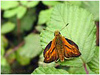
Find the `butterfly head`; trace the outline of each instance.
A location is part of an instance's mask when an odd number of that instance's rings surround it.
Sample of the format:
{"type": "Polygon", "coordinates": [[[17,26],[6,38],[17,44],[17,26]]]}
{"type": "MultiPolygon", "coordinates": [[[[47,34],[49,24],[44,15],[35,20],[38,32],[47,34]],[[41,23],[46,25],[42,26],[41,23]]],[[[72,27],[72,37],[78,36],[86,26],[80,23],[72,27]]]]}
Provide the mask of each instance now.
{"type": "Polygon", "coordinates": [[[54,33],[54,36],[58,36],[62,33],[59,32],[64,29],[69,23],[67,23],[66,26],[63,27],[60,31],[56,30],[54,33]]]}
{"type": "Polygon", "coordinates": [[[59,36],[61,34],[58,30],[54,32],[54,36],[59,36]]]}

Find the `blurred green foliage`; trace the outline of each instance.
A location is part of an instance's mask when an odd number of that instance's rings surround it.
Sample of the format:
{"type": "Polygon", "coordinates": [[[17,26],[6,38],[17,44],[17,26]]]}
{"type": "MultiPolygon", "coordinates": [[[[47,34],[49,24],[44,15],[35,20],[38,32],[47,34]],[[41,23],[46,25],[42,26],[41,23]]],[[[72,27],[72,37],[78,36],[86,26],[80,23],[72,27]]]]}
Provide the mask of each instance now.
{"type": "Polygon", "coordinates": [[[51,9],[43,10],[41,11],[39,15],[39,17],[38,24],[41,25],[47,23],[50,19],[51,11],[52,13],[53,8],[49,8],[51,9]]]}
{"type": "Polygon", "coordinates": [[[13,29],[14,31],[15,25],[16,24],[9,22],[6,23],[2,26],[1,33],[4,34],[11,32],[13,29]]]}
{"type": "Polygon", "coordinates": [[[53,62],[49,64],[44,63],[43,61],[44,59],[43,54],[43,50],[48,43],[49,42],[53,39],[54,36],[52,32],[50,32],[47,30],[53,31],[57,29],[60,29],[65,25],[62,21],[61,23],[63,17],[66,20],[66,24],[68,19],[70,21],[70,25],[68,27],[70,31],[71,32],[64,30],[61,32],[63,36],[67,36],[68,38],[73,37],[70,39],[76,42],[79,46],[80,49],[83,55],[82,54],[82,56],[87,64],[88,69],[91,74],[98,73],[99,73],[99,69],[98,67],[99,63],[98,58],[99,58],[99,54],[97,54],[99,50],[98,49],[100,48],[96,48],[95,50],[95,46],[94,41],[90,41],[96,39],[91,36],[95,36],[96,33],[93,31],[96,31],[95,27],[93,23],[95,21],[99,21],[99,1],[1,1],[1,72],[2,74],[9,73],[21,73],[44,74],[42,73],[47,74],[49,73],[54,74],[60,74],[58,73],[65,74],[71,73],[76,74],[81,74],[79,73],[85,74],[85,72],[84,67],[78,68],[72,68],[64,70],[66,68],[62,68],[61,66],[78,66],[82,65],[82,63],[81,59],[77,58],[76,58],[72,60],[66,61],[62,63],[57,63],[53,62]],[[60,4],[68,4],[71,6],[73,6],[78,7],[78,8],[69,10],[65,9],[59,9],[60,6],[61,8],[60,4]],[[61,12],[66,10],[66,15],[64,11],[62,14],[57,16],[57,15],[59,12],[60,10],[61,12]],[[89,13],[92,14],[93,14],[93,19],[91,19],[92,16],[88,17],[89,13]],[[85,42],[87,43],[84,47],[83,44],[85,40],[90,40],[85,42]],[[79,33],[77,33],[77,38],[76,35],[73,33],[77,30],[79,33]],[[79,8],[85,9],[79,12],[79,8]],[[84,28],[81,27],[86,27],[86,30],[80,30],[84,28]],[[78,37],[81,38],[80,42],[78,42],[78,37]],[[57,65],[60,66],[60,69],[59,68],[55,68],[57,65]],[[93,34],[89,37],[88,37],[89,33],[93,34]],[[88,57],[88,53],[91,53],[90,57],[88,57]],[[90,49],[91,47],[91,43],[94,48],[90,49]],[[66,19],[65,16],[71,16],[66,19]],[[83,20],[79,21],[81,17],[83,18],[81,19],[83,20]],[[80,35],[84,32],[83,36],[80,35]],[[43,31],[45,28],[47,31],[43,31]],[[56,19],[60,21],[59,22],[57,21],[56,20],[56,19]],[[87,21],[87,20],[91,22],[85,22],[87,21]],[[83,37],[85,36],[86,36],[89,38],[83,37]],[[59,11],[55,11],[55,10],[59,10],[59,11]],[[78,34],[80,33],[81,31],[81,34],[78,34]],[[86,56],[84,56],[85,53],[86,56]],[[62,18],[60,17],[61,16],[62,16],[62,18]],[[77,63],[78,60],[78,65],[77,63]],[[76,18],[75,16],[76,14],[76,18]],[[90,26],[90,30],[89,28],[90,26]],[[41,36],[40,34],[41,32],[41,36]]]}

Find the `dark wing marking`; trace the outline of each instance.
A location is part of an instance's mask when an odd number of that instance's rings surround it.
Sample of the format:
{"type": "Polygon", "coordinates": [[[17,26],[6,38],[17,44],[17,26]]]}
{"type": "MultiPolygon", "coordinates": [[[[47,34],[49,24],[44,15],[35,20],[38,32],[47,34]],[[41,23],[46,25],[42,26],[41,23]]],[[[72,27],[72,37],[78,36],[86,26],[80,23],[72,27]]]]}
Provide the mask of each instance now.
{"type": "Polygon", "coordinates": [[[48,49],[49,51],[49,49],[51,46],[52,41],[51,40],[44,50],[43,54],[43,56],[48,49]]]}
{"type": "Polygon", "coordinates": [[[70,49],[72,48],[69,48],[66,44],[65,46],[70,49]]]}

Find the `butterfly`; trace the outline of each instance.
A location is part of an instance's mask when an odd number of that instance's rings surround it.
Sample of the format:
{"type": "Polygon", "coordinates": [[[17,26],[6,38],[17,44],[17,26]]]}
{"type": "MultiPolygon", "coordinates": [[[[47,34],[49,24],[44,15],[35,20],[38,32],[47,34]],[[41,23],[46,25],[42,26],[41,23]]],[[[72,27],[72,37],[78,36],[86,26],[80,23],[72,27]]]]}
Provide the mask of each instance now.
{"type": "Polygon", "coordinates": [[[51,41],[50,42],[46,47],[44,50],[43,54],[44,56],[44,61],[45,63],[49,63],[55,61],[57,61],[59,58],[61,62],[63,62],[65,58],[75,57],[79,57],[81,54],[77,45],[78,44],[76,44],[72,41],[69,39],[68,39],[61,35],[61,34],[58,30],[54,32],[54,36],[55,36],[53,40],[51,41]]]}

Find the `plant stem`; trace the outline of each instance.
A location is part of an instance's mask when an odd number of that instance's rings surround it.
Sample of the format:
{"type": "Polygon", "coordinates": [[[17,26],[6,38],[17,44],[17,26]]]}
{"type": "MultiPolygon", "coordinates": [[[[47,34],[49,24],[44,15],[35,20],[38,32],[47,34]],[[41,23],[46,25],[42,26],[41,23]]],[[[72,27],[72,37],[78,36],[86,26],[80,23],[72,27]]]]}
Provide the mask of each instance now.
{"type": "Polygon", "coordinates": [[[97,20],[96,25],[96,45],[99,46],[99,22],[97,20]]]}
{"type": "Polygon", "coordinates": [[[20,42],[21,41],[20,34],[20,19],[17,19],[17,29],[18,41],[20,42]]]}
{"type": "Polygon", "coordinates": [[[13,48],[11,52],[5,54],[5,58],[9,56],[9,55],[17,50],[18,50],[18,48],[22,46],[24,43],[24,41],[22,42],[17,46],[13,48]]]}

